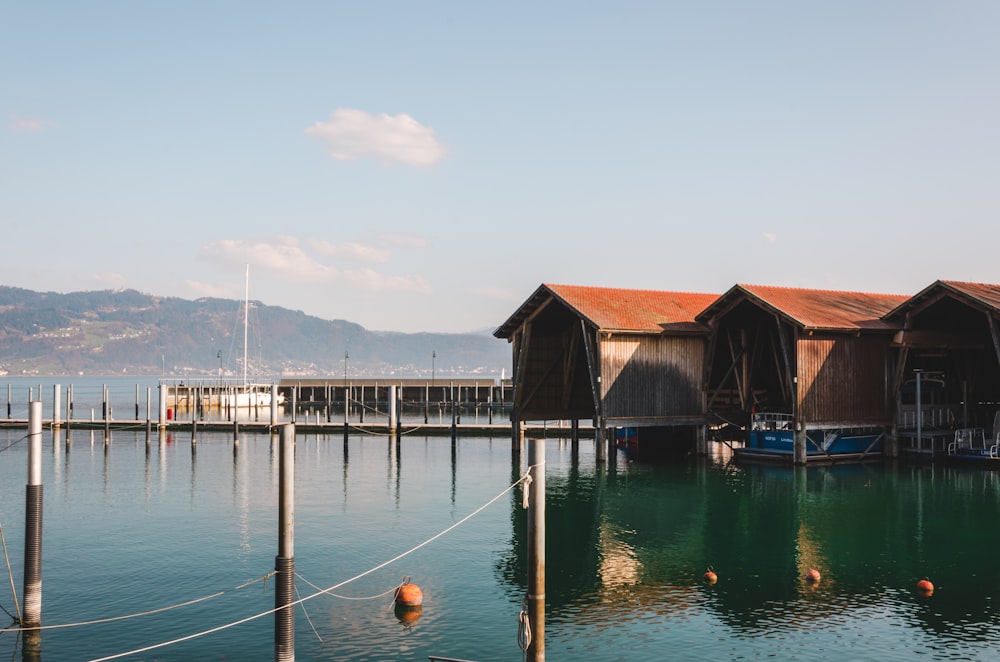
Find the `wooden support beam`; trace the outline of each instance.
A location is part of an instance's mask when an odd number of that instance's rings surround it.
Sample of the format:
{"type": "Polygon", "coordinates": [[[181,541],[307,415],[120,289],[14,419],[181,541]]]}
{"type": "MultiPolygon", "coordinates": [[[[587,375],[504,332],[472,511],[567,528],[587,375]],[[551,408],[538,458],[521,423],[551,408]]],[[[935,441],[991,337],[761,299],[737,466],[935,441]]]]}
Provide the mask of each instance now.
{"type": "Polygon", "coordinates": [[[568,331],[569,339],[568,345],[565,349],[562,380],[563,386],[561,405],[564,410],[568,410],[571,403],[573,383],[575,379],[576,359],[579,335],[578,330],[579,327],[571,326],[568,331]]]}
{"type": "Polygon", "coordinates": [[[580,323],[581,333],[585,348],[591,387],[595,410],[595,415],[598,420],[603,420],[603,412],[601,404],[601,393],[598,368],[599,364],[599,360],[594,342],[587,331],[586,322],[581,318],[580,323]]]}

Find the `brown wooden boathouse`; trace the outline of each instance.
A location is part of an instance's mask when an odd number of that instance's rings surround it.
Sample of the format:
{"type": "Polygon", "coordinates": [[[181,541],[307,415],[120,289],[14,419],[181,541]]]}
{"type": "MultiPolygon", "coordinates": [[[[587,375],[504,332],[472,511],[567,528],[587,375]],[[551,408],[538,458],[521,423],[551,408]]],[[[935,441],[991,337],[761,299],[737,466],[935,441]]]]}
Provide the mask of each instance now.
{"type": "Polygon", "coordinates": [[[724,424],[746,430],[754,410],[791,413],[797,436],[804,440],[795,447],[804,454],[796,460],[805,461],[805,436],[807,429],[890,427],[894,409],[886,386],[892,363],[891,343],[895,327],[880,318],[906,300],[905,296],[748,285],[736,285],[697,316],[698,321],[712,328],[706,365],[706,423],[714,426],[724,424]]]}
{"type": "Polygon", "coordinates": [[[887,431],[886,453],[895,455],[899,439],[911,448],[936,435],[940,446],[955,425],[996,427],[1000,421],[1000,285],[939,281],[913,296],[736,284],[722,295],[542,284],[493,335],[511,342],[513,350],[513,419],[516,431],[519,421],[591,419],[596,427],[599,459],[611,427],[697,428],[698,451],[705,452],[705,438],[743,435],[754,411],[778,411],[793,415],[797,434],[795,462],[805,462],[805,431],[833,428],[879,428],[887,431]],[[917,373],[926,379],[921,416],[923,434],[914,442],[915,405],[912,384],[917,373]]]}
{"type": "Polygon", "coordinates": [[[686,293],[542,284],[493,335],[508,340],[513,345],[513,418],[515,431],[521,421],[570,420],[575,427],[580,420],[592,420],[596,429],[599,457],[602,453],[605,430],[618,426],[658,427],[688,426],[701,431],[704,418],[702,379],[704,351],[710,329],[694,320],[695,315],[718,297],[713,294],[686,293]]]}

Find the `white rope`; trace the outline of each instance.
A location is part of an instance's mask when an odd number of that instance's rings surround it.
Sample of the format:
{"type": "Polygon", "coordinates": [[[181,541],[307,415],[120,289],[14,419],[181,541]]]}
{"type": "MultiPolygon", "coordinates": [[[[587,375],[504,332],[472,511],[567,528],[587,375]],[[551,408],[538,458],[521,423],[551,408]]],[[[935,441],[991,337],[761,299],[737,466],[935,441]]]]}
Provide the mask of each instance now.
{"type": "MultiPolygon", "coordinates": [[[[398,591],[399,585],[397,584],[386,591],[377,595],[356,597],[340,595],[333,593],[328,589],[326,591],[327,595],[345,600],[364,601],[377,599],[398,591]]],[[[296,572],[296,576],[306,584],[317,591],[324,591],[321,587],[309,581],[296,572]]]]}
{"type": "Polygon", "coordinates": [[[530,473],[532,469],[542,464],[529,466],[523,476],[496,496],[454,524],[423,542],[404,552],[376,566],[340,583],[287,604],[229,623],[178,638],[137,649],[100,658],[94,658],[88,662],[104,662],[161,648],[180,643],[234,627],[272,614],[279,610],[298,605],[317,597],[328,594],[332,591],[382,569],[415,552],[442,537],[478,514],[497,501],[520,484],[530,473]]]}
{"type": "MultiPolygon", "coordinates": [[[[124,620],[160,613],[195,604],[224,595],[228,591],[220,591],[215,593],[184,602],[168,606],[131,614],[79,622],[31,627],[21,627],[0,629],[0,633],[7,632],[34,631],[71,628],[124,620]]],[[[230,590],[238,590],[260,581],[265,581],[275,573],[273,571],[260,578],[255,579],[235,587],[230,590]]]]}

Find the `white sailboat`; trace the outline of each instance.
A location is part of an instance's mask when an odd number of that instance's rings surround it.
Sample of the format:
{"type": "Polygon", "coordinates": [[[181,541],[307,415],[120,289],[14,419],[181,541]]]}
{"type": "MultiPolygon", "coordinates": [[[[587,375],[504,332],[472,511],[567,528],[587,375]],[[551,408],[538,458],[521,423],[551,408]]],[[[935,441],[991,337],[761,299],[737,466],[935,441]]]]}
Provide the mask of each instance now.
{"type": "MultiPolygon", "coordinates": [[[[251,383],[248,377],[248,340],[249,318],[249,263],[246,268],[243,326],[244,334],[243,342],[242,385],[232,385],[225,393],[220,395],[220,405],[224,407],[247,408],[259,407],[263,408],[271,406],[271,385],[251,383]]],[[[279,394],[276,403],[281,404],[285,398],[279,394]]]]}

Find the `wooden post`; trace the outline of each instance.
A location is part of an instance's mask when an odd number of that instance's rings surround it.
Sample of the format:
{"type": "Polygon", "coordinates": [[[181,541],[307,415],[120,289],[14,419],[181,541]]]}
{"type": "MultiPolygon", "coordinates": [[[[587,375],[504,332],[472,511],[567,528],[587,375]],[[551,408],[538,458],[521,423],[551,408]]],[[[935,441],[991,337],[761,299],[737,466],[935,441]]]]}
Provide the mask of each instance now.
{"type": "Polygon", "coordinates": [[[528,584],[527,607],[531,638],[527,651],[527,659],[536,662],[545,660],[545,564],[545,440],[532,438],[528,441],[532,480],[530,485],[528,507],[528,584]]]}
{"type": "Polygon", "coordinates": [[[605,430],[604,419],[600,417],[596,418],[595,431],[595,443],[596,461],[603,464],[606,460],[607,447],[605,441],[605,430]]]}
{"type": "MultiPolygon", "coordinates": [[[[21,628],[40,628],[41,622],[42,578],[42,532],[43,498],[42,473],[42,401],[29,401],[28,464],[28,477],[26,489],[23,590],[24,612],[21,621],[21,628]]],[[[25,631],[25,653],[32,651],[39,653],[41,633],[39,629],[25,631]]]]}
{"type": "Polygon", "coordinates": [[[295,597],[294,580],[294,456],[295,426],[293,422],[282,426],[279,459],[279,474],[278,553],[275,560],[276,581],[275,598],[274,647],[274,661],[279,662],[290,662],[295,660],[294,633],[294,602],[295,597]]]}

